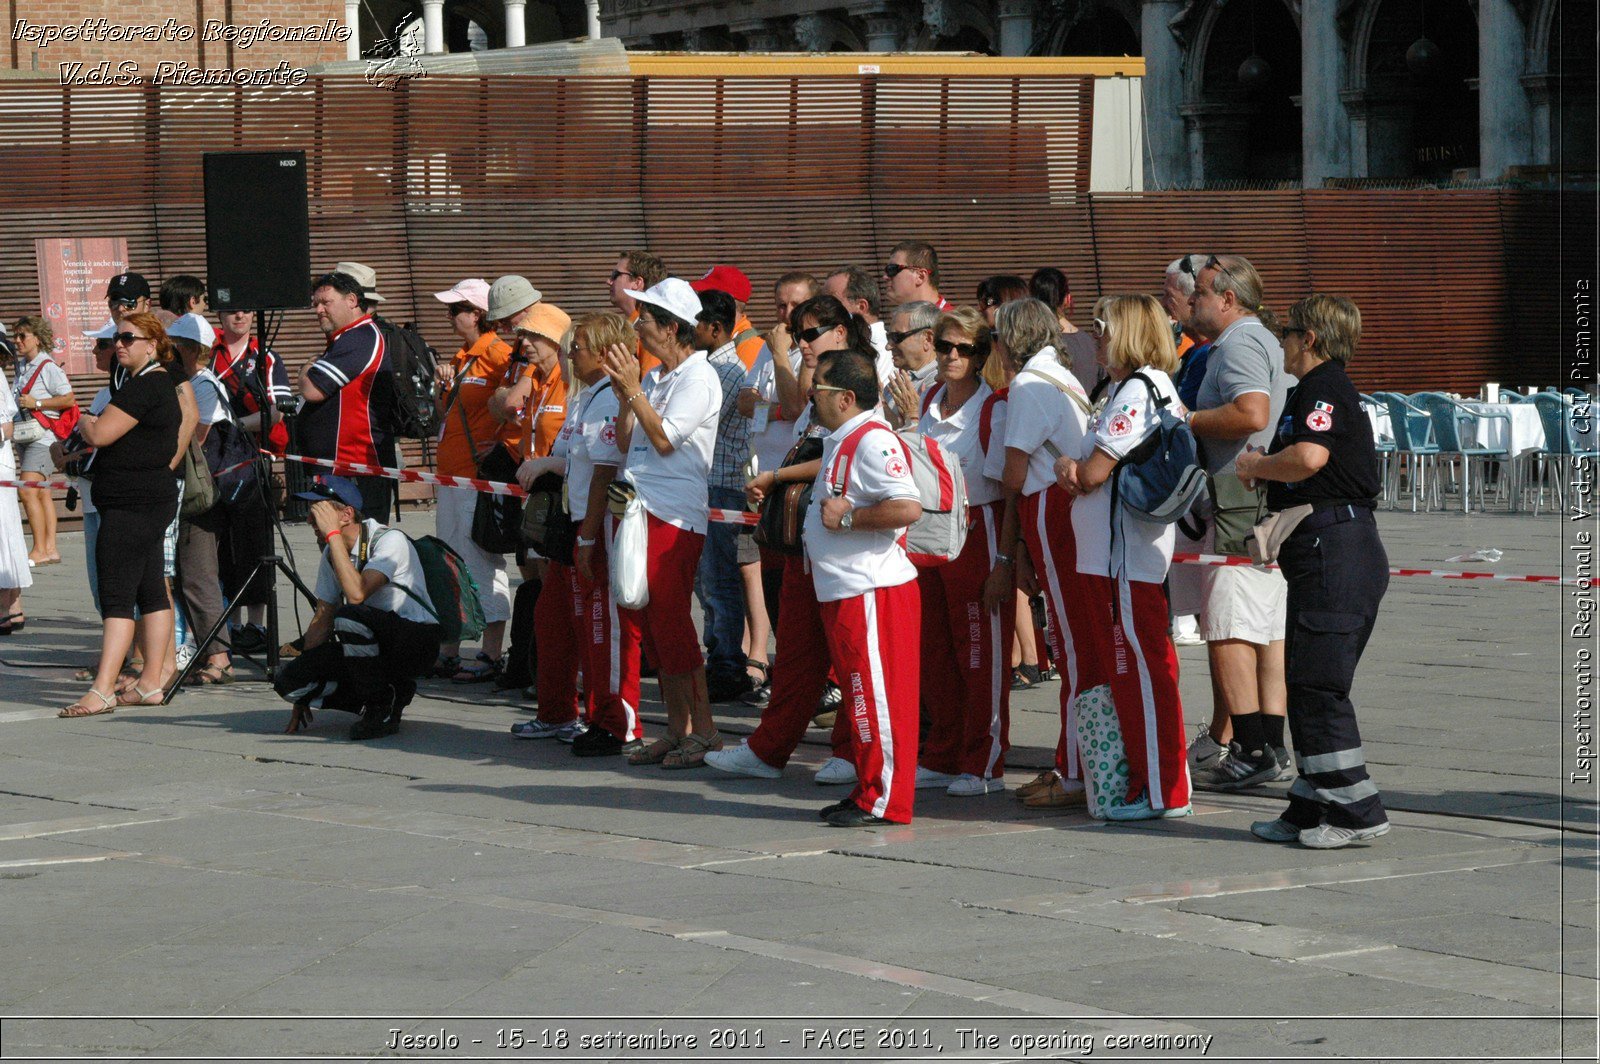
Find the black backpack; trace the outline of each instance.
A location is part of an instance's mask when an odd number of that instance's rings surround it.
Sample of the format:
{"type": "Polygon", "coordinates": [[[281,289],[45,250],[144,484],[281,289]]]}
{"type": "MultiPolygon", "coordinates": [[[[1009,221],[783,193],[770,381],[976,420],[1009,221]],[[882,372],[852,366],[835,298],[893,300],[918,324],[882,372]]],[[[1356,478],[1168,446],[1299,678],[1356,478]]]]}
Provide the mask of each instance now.
{"type": "Polygon", "coordinates": [[[418,440],[436,439],[438,428],[437,406],[436,353],[425,341],[412,322],[401,326],[374,314],[373,319],[383,337],[388,358],[391,385],[388,401],[377,405],[379,426],[393,435],[418,440]]]}

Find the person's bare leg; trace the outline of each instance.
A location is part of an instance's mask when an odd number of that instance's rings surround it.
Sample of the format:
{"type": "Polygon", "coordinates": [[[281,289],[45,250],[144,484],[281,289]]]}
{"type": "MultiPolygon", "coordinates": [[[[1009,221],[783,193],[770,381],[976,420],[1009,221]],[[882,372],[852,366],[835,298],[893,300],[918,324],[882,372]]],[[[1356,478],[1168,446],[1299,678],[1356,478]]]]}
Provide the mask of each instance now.
{"type": "Polygon", "coordinates": [[[1262,706],[1258,686],[1258,656],[1263,648],[1242,640],[1222,640],[1208,643],[1214,698],[1212,738],[1225,745],[1232,738],[1230,717],[1259,712],[1262,706]]]}
{"type": "MultiPolygon", "coordinates": [[[[32,536],[34,547],[29,553],[29,560],[37,564],[48,561],[50,556],[47,549],[52,537],[48,531],[44,512],[47,508],[53,511],[53,502],[48,491],[33,489],[23,489],[18,492],[32,536]]],[[[43,481],[44,477],[36,472],[25,472],[21,474],[22,481],[35,483],[43,481]]]]}
{"type": "Polygon", "coordinates": [[[1012,666],[1025,665],[1037,666],[1039,662],[1039,654],[1036,640],[1032,608],[1027,596],[1017,591],[1015,608],[1016,616],[1012,666]]]}
{"type": "Polygon", "coordinates": [[[124,618],[106,618],[103,622],[102,647],[95,680],[92,685],[93,689],[107,698],[114,698],[118,692],[117,679],[134,641],[136,624],[133,620],[124,618]]]}
{"type": "Polygon", "coordinates": [[[142,616],[139,634],[139,642],[144,661],[144,666],[136,686],[148,694],[162,690],[176,673],[174,635],[174,612],[170,608],[142,616]]]}
{"type": "Polygon", "coordinates": [[[60,561],[60,556],[57,541],[57,528],[58,518],[55,504],[51,491],[38,491],[32,493],[41,496],[41,507],[45,537],[44,549],[49,561],[60,561]]]}
{"type": "Polygon", "coordinates": [[[658,674],[658,681],[667,715],[667,734],[669,738],[680,739],[687,734],[691,726],[693,694],[693,673],[670,675],[658,674]]]}
{"type": "Polygon", "coordinates": [[[760,564],[756,562],[740,566],[740,576],[743,584],[746,613],[744,652],[747,659],[767,663],[771,631],[770,618],[765,606],[760,564]]]}
{"type": "Polygon", "coordinates": [[[700,666],[684,676],[685,684],[684,694],[687,700],[690,730],[702,736],[709,736],[717,731],[709,699],[705,668],[700,666]]]}
{"type": "Polygon", "coordinates": [[[1261,712],[1269,716],[1286,716],[1287,704],[1285,661],[1285,641],[1280,639],[1258,648],[1257,682],[1261,712]]]}

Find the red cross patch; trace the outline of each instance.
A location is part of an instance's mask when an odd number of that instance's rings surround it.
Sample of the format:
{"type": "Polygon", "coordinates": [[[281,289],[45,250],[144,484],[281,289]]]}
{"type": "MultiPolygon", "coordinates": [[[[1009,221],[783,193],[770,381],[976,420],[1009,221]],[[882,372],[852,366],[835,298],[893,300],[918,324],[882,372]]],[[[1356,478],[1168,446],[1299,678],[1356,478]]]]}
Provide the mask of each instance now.
{"type": "Polygon", "coordinates": [[[903,458],[898,455],[893,455],[888,458],[885,468],[887,475],[894,478],[905,478],[910,476],[910,472],[903,458]]]}
{"type": "Polygon", "coordinates": [[[614,423],[608,420],[603,427],[600,436],[601,442],[607,445],[615,446],[617,439],[615,427],[614,423]]]}
{"type": "Polygon", "coordinates": [[[1127,414],[1119,412],[1110,419],[1108,426],[1108,432],[1110,436],[1115,437],[1125,436],[1133,431],[1133,421],[1127,414]]]}
{"type": "Polygon", "coordinates": [[[1327,411],[1316,409],[1309,413],[1306,418],[1306,424],[1309,429],[1316,432],[1327,432],[1333,427],[1333,418],[1327,411]]]}

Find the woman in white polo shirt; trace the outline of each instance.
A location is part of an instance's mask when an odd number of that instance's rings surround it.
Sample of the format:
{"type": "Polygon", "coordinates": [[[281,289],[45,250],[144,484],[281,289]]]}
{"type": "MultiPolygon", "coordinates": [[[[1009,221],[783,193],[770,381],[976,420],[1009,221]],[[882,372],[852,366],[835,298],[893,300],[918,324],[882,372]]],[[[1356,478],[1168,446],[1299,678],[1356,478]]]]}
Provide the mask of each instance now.
{"type": "Polygon", "coordinates": [[[996,312],[995,337],[1019,368],[1009,388],[1004,430],[1005,458],[1001,483],[1006,493],[1017,498],[1020,543],[1002,543],[1002,553],[1016,557],[1018,587],[1030,596],[1042,590],[1051,616],[1052,656],[1065,673],[1061,693],[1061,724],[1054,767],[1014,792],[1032,806],[1067,806],[1086,802],[1075,742],[1073,703],[1079,693],[1101,681],[1102,664],[1081,652],[1085,626],[1092,623],[1079,582],[1069,496],[1057,486],[1052,466],[1056,457],[1081,455],[1089,406],[1086,393],[1054,348],[1060,330],[1054,311],[1035,298],[1006,302],[996,312]]]}
{"type": "Polygon", "coordinates": [[[1005,559],[998,547],[1005,506],[1001,484],[985,475],[982,415],[994,390],[983,379],[990,353],[990,330],[979,310],[964,307],[943,314],[934,328],[938,381],[925,402],[918,429],[959,459],[965,480],[969,509],[969,535],[961,555],[948,565],[920,570],[922,621],[922,706],[929,719],[916,779],[918,789],[939,787],[956,796],[977,796],[1000,790],[1008,741],[1010,677],[1008,665],[1015,610],[990,611],[982,602],[985,583],[995,565],[1005,559]]]}
{"type": "Polygon", "coordinates": [[[1095,642],[1089,653],[1108,664],[1109,680],[1130,768],[1129,792],[1106,812],[1111,820],[1187,817],[1191,809],[1176,654],[1169,633],[1168,605],[1163,587],[1175,545],[1175,525],[1140,520],[1112,500],[1109,479],[1120,461],[1159,428],[1159,409],[1164,405],[1181,420],[1186,411],[1169,376],[1179,365],[1168,319],[1156,298],[1146,295],[1103,297],[1096,305],[1094,326],[1100,358],[1110,375],[1110,395],[1090,425],[1089,434],[1077,456],[1065,455],[1054,464],[1059,485],[1075,498],[1071,514],[1081,588],[1095,614],[1087,636],[1095,642]]]}
{"type": "Polygon", "coordinates": [[[620,450],[627,456],[624,478],[633,485],[647,513],[649,603],[640,611],[619,610],[621,624],[637,626],[643,648],[657,668],[668,715],[668,734],[629,756],[629,762],[678,769],[702,766],[705,753],[723,745],[711,714],[702,653],[691,614],[692,590],[708,522],[708,482],[723,395],[720,380],[703,352],[693,348],[694,323],[702,308],[699,297],[684,280],[670,277],[633,297],[641,313],[636,325],[643,350],[660,362],[642,378],[635,353],[615,345],[606,352],[606,369],[619,403],[616,431],[620,450]]]}

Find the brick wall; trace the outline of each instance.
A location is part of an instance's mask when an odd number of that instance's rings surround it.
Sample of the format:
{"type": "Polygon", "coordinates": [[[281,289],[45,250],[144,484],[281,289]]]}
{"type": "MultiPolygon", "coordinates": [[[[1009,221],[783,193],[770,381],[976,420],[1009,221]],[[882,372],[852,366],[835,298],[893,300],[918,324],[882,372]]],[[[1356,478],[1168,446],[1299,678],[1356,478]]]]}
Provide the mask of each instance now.
{"type": "Polygon", "coordinates": [[[343,27],[343,0],[145,0],[135,5],[111,5],[102,0],[0,0],[0,9],[6,13],[4,62],[9,69],[57,75],[63,64],[82,63],[87,69],[108,60],[114,74],[124,61],[136,64],[136,74],[149,79],[163,61],[204,69],[271,69],[281,62],[297,68],[346,58],[346,44],[336,38],[319,42],[259,40],[245,47],[241,38],[204,40],[206,23],[212,21],[244,31],[259,31],[263,18],[273,28],[294,28],[324,24],[330,18],[336,27],[343,27]],[[45,44],[37,35],[61,27],[80,28],[85,20],[105,18],[112,27],[157,28],[158,40],[57,39],[45,44]],[[31,30],[18,33],[18,21],[26,22],[31,30]]]}

